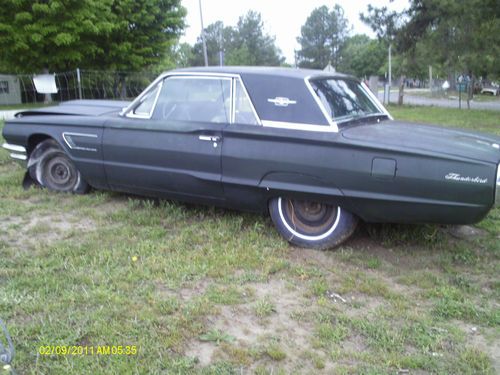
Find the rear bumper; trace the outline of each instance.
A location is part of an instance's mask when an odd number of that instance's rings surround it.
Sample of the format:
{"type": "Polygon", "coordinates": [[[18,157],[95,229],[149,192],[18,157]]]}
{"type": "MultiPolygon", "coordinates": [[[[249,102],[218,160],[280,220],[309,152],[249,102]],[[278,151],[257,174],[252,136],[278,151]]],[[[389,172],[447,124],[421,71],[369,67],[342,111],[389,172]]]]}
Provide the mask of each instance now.
{"type": "Polygon", "coordinates": [[[25,147],[18,145],[11,144],[7,143],[5,143],[1,146],[5,149],[10,152],[10,157],[25,167],[26,167],[27,163],[27,151],[25,147]]]}

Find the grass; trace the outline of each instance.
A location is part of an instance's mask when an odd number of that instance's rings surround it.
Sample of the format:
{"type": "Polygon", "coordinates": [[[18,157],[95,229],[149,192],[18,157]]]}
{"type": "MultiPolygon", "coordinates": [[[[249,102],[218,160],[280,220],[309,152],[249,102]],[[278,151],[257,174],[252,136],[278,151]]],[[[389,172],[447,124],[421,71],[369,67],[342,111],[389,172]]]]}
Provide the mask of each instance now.
{"type": "MultiPolygon", "coordinates": [[[[337,250],[325,252],[292,248],[277,235],[268,217],[165,201],[157,201],[109,192],[93,192],[85,196],[54,194],[40,189],[23,190],[20,185],[24,171],[0,149],[0,317],[6,321],[17,350],[12,364],[18,373],[62,374],[75,373],[120,374],[124,373],[225,374],[245,372],[260,374],[300,373],[385,374],[406,370],[412,373],[467,374],[491,374],[499,372],[498,346],[500,334],[500,284],[498,280],[500,249],[500,209],[494,210],[477,226],[483,235],[465,240],[456,239],[440,226],[362,225],[353,238],[337,250]],[[136,355],[37,355],[42,345],[71,345],[87,347],[128,345],[138,347],[136,355]]],[[[390,107],[390,111],[398,119],[462,127],[500,134],[498,112],[415,107],[390,107]]]]}
{"type": "Polygon", "coordinates": [[[392,104],[388,109],[395,119],[399,119],[416,122],[425,123],[436,124],[485,132],[500,135],[500,114],[498,111],[484,110],[463,110],[437,107],[407,106],[400,107],[392,104]]]}
{"type": "MultiPolygon", "coordinates": [[[[415,91],[413,90],[405,91],[406,95],[417,96],[432,98],[447,99],[454,100],[458,101],[459,95],[458,91],[449,90],[446,94],[444,91],[437,91],[429,92],[427,88],[427,90],[421,90],[415,91]]],[[[478,102],[489,102],[500,101],[500,97],[489,94],[482,94],[478,93],[473,95],[473,101],[478,102]]],[[[468,93],[461,92],[462,101],[466,102],[468,93]]]]}

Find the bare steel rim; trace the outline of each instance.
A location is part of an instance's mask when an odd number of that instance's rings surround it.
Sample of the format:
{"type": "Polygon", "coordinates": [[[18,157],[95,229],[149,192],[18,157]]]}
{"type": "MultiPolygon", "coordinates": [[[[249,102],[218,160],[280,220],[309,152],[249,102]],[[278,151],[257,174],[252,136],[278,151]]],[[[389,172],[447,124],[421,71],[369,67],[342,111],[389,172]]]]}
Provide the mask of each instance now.
{"type": "Polygon", "coordinates": [[[278,200],[278,209],[281,221],[286,228],[293,236],[309,241],[318,241],[324,239],[334,232],[338,225],[341,215],[341,208],[337,206],[316,202],[290,199],[280,198],[278,200]]]}
{"type": "Polygon", "coordinates": [[[41,170],[43,178],[43,184],[50,189],[60,191],[73,191],[79,180],[79,174],[71,160],[65,156],[63,152],[54,152],[44,161],[41,170]]]}

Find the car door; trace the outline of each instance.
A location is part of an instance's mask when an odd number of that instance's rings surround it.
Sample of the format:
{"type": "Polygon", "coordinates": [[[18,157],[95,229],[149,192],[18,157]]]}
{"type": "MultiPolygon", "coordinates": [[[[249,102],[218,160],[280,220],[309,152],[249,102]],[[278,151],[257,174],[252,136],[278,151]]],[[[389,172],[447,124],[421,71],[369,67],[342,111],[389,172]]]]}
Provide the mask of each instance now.
{"type": "Polygon", "coordinates": [[[209,198],[220,200],[224,198],[221,180],[221,153],[222,129],[229,123],[231,95],[231,78],[197,75],[173,75],[165,78],[149,89],[136,106],[125,115],[108,121],[105,126],[103,141],[104,162],[108,183],[112,189],[155,195],[177,195],[209,198]]]}

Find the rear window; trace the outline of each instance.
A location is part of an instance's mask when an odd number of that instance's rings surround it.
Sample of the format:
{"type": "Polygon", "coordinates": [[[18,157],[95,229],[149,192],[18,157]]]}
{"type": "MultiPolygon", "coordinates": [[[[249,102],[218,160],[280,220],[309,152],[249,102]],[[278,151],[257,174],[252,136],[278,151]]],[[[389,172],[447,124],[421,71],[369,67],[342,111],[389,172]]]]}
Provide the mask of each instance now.
{"type": "Polygon", "coordinates": [[[335,122],[339,123],[350,120],[381,113],[360,83],[352,79],[334,78],[330,79],[318,79],[309,81],[315,93],[319,98],[328,114],[335,122]]]}

